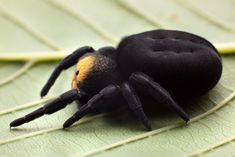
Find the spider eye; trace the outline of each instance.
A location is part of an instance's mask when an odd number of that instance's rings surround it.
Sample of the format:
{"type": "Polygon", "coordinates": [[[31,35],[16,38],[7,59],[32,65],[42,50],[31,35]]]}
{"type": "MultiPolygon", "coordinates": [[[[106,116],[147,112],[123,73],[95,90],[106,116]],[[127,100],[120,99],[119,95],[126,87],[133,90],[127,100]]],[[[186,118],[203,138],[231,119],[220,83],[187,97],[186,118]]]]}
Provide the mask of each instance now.
{"type": "Polygon", "coordinates": [[[79,71],[75,71],[77,72],[74,74],[78,75],[79,73],[79,71]]]}

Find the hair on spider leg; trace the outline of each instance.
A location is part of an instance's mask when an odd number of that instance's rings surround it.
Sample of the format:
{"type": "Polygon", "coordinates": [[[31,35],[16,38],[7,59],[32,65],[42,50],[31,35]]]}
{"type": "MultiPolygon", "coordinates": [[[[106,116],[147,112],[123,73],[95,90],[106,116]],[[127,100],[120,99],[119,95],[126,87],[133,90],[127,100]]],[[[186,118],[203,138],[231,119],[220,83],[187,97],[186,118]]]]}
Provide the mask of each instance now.
{"type": "MultiPolygon", "coordinates": [[[[146,110],[150,105],[152,114],[158,114],[159,106],[164,107],[166,111],[171,110],[170,114],[174,114],[182,118],[185,122],[189,121],[189,116],[184,110],[184,102],[189,102],[198,98],[212,89],[220,79],[222,72],[222,60],[216,48],[206,39],[197,35],[188,32],[173,30],[168,30],[158,29],[128,36],[122,39],[117,47],[105,47],[95,50],[89,46],[85,46],[76,50],[71,54],[66,57],[57,65],[46,83],[40,93],[41,97],[45,96],[53,85],[63,70],[65,70],[75,65],[76,69],[72,81],[72,89],[62,94],[56,99],[33,112],[12,122],[9,126],[15,127],[26,123],[46,114],[51,114],[62,109],[74,101],[80,102],[80,106],[77,112],[64,123],[64,128],[68,127],[86,115],[95,111],[101,112],[114,111],[121,109],[126,109],[133,113],[148,131],[151,127],[146,110]],[[151,99],[155,103],[148,104],[146,99],[151,99]],[[119,99],[124,101],[118,104],[119,99]]],[[[190,103],[185,104],[190,105],[190,103]]]]}

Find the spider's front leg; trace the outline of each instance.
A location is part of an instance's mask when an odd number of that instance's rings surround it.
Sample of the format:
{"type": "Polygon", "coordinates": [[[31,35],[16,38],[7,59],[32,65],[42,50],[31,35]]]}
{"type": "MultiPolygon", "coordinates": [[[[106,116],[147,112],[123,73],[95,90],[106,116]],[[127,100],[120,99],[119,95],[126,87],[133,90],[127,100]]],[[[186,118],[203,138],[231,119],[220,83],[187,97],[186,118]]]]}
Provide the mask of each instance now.
{"type": "Polygon", "coordinates": [[[67,69],[72,66],[76,64],[79,58],[86,53],[93,52],[94,52],[94,50],[93,48],[88,46],[84,46],[76,50],[71,54],[64,58],[56,67],[52,73],[50,77],[42,89],[40,94],[41,96],[42,97],[46,95],[51,87],[55,82],[58,77],[62,71],[67,69]]]}
{"type": "Polygon", "coordinates": [[[120,90],[119,86],[115,85],[109,85],[103,89],[97,94],[92,97],[85,105],[81,106],[81,108],[70,118],[64,123],[63,127],[66,128],[70,126],[77,121],[83,117],[92,110],[100,106],[105,104],[106,105],[111,103],[114,102],[115,98],[119,95],[120,91],[120,90]]]}
{"type": "Polygon", "coordinates": [[[74,100],[78,100],[82,98],[82,97],[86,94],[82,92],[78,92],[75,88],[64,93],[57,98],[51,102],[50,102],[42,107],[22,117],[15,120],[10,123],[10,127],[16,127],[23,124],[31,121],[44,115],[45,114],[51,114],[64,108],[69,104],[73,102],[74,100]]]}
{"type": "Polygon", "coordinates": [[[187,122],[189,121],[189,117],[187,113],[174,101],[170,95],[162,86],[157,83],[144,73],[138,72],[139,73],[134,73],[129,77],[130,81],[133,85],[138,86],[144,91],[152,96],[155,100],[157,102],[160,104],[165,105],[169,108],[177,113],[183,120],[187,122]]]}

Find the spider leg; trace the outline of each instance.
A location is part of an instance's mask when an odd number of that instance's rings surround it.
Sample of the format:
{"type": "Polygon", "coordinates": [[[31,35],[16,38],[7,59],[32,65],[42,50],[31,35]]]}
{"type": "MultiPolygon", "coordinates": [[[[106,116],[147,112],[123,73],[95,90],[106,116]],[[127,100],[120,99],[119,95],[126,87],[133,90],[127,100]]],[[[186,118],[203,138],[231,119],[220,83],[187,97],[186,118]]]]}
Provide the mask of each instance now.
{"type": "Polygon", "coordinates": [[[111,103],[114,99],[120,92],[119,86],[113,85],[109,85],[103,89],[97,94],[95,95],[84,105],[71,117],[64,123],[63,127],[66,128],[70,126],[77,121],[87,114],[87,113],[95,108],[99,107],[101,105],[107,104],[111,103]]]}
{"type": "Polygon", "coordinates": [[[150,127],[149,121],[144,111],[141,103],[138,96],[136,94],[134,90],[129,83],[124,83],[121,85],[122,93],[123,95],[126,100],[129,107],[134,113],[141,121],[144,125],[147,130],[152,130],[151,125],[150,127]]]}
{"type": "Polygon", "coordinates": [[[65,70],[72,66],[76,64],[79,58],[86,53],[90,52],[94,52],[94,50],[93,48],[88,46],[84,46],[76,50],[71,54],[64,58],[56,67],[52,73],[50,77],[42,89],[40,94],[41,96],[42,97],[46,95],[51,87],[55,82],[57,78],[63,70],[65,70]]]}
{"type": "Polygon", "coordinates": [[[75,100],[76,100],[80,99],[83,95],[83,94],[78,92],[77,90],[73,89],[64,93],[57,98],[51,102],[50,102],[42,107],[22,117],[15,120],[10,123],[10,127],[16,127],[23,124],[31,121],[44,115],[45,114],[51,114],[64,108],[70,103],[71,103],[75,100]]]}
{"type": "Polygon", "coordinates": [[[165,105],[177,113],[183,120],[187,122],[189,121],[189,117],[187,113],[174,101],[170,95],[164,88],[154,81],[148,76],[146,74],[142,73],[138,72],[140,73],[133,73],[129,78],[131,82],[132,83],[140,87],[140,88],[148,93],[158,102],[165,105]]]}

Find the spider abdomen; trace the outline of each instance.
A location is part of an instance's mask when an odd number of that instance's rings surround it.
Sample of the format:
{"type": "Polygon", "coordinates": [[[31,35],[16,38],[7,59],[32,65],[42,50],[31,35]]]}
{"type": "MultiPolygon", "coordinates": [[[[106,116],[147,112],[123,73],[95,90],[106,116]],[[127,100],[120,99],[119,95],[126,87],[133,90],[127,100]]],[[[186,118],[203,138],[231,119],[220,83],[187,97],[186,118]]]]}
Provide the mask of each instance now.
{"type": "Polygon", "coordinates": [[[214,87],[221,77],[222,67],[221,59],[217,51],[211,43],[200,37],[186,32],[165,30],[156,30],[134,35],[132,35],[122,40],[117,49],[118,52],[117,57],[117,63],[124,76],[128,78],[131,73],[140,71],[147,74],[169,91],[173,97],[182,99],[183,98],[190,98],[202,94],[214,87]]]}

